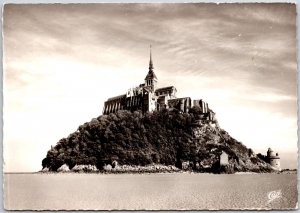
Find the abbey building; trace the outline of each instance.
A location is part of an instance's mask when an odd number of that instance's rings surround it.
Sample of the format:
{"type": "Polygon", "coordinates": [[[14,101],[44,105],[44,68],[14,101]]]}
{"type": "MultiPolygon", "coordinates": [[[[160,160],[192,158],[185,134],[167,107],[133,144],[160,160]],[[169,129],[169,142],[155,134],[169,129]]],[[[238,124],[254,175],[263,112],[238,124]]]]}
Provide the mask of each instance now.
{"type": "Polygon", "coordinates": [[[198,106],[200,109],[202,114],[209,120],[213,120],[214,112],[208,108],[208,104],[201,100],[194,100],[192,101],[190,97],[177,98],[176,94],[177,90],[174,86],[170,86],[159,88],[157,87],[158,79],[154,71],[151,49],[150,50],[150,55],[149,70],[145,78],[143,83],[138,86],[134,88],[129,89],[125,94],[109,98],[104,104],[103,114],[106,115],[110,113],[113,113],[119,110],[127,110],[132,111],[141,110],[143,113],[148,112],[158,111],[162,109],[175,109],[179,110],[183,112],[188,112],[192,106],[198,106]]]}

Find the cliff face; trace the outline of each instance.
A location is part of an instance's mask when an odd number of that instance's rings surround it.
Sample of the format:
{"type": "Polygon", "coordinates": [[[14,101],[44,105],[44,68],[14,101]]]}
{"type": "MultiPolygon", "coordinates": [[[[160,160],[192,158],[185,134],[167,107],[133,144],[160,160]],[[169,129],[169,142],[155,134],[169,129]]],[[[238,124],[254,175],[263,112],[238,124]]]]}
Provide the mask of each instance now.
{"type": "Polygon", "coordinates": [[[207,121],[197,108],[192,108],[189,113],[182,113],[176,110],[171,111],[165,110],[158,112],[143,114],[140,112],[119,111],[108,115],[102,115],[80,126],[77,131],[62,139],[53,147],[48,152],[46,158],[43,159],[42,164],[43,168],[52,171],[57,171],[61,166],[65,164],[71,169],[76,165],[94,165],[100,170],[114,161],[121,165],[138,165],[142,166],[153,164],[171,165],[182,169],[186,169],[203,172],[220,172],[251,171],[258,172],[272,171],[271,167],[266,163],[258,158],[252,151],[239,142],[234,139],[225,131],[218,127],[217,121],[207,121]],[[219,161],[219,157],[222,151],[228,154],[229,164],[225,166],[220,166],[219,161]]]}

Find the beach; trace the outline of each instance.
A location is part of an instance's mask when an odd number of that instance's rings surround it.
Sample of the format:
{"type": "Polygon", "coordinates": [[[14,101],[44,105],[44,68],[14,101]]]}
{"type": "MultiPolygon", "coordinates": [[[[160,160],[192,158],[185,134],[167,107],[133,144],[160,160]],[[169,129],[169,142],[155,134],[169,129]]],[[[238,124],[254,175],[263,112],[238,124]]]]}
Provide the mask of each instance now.
{"type": "Polygon", "coordinates": [[[231,209],[294,209],[297,205],[297,174],[224,174],[176,173],[132,174],[59,173],[28,173],[18,174],[4,174],[4,208],[8,210],[180,210],[231,209]]]}

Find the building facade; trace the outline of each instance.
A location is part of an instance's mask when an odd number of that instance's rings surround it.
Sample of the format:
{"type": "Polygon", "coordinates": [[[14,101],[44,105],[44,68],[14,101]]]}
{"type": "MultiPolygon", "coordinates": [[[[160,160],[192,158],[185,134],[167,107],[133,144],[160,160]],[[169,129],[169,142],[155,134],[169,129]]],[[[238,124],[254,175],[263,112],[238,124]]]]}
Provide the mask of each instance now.
{"type": "Polygon", "coordinates": [[[149,69],[143,83],[138,86],[134,88],[130,88],[125,94],[110,98],[104,103],[103,114],[106,115],[122,110],[136,111],[139,110],[143,112],[143,113],[148,112],[159,111],[163,109],[176,109],[182,112],[188,112],[192,106],[198,106],[203,114],[206,115],[208,120],[213,120],[214,115],[213,111],[209,109],[208,104],[201,100],[194,100],[192,101],[190,97],[178,98],[176,97],[177,90],[174,86],[170,86],[158,88],[158,79],[154,71],[151,49],[150,50],[150,54],[149,69]]]}

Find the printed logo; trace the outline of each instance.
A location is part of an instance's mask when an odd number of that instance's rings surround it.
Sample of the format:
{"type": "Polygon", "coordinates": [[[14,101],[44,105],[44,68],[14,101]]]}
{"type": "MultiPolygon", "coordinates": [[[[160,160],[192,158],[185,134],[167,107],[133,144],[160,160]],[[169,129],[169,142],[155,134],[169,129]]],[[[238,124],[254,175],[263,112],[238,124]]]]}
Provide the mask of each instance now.
{"type": "Polygon", "coordinates": [[[282,195],[281,190],[276,190],[278,191],[272,191],[268,193],[268,197],[269,201],[267,202],[271,202],[276,199],[281,198],[282,195]]]}

